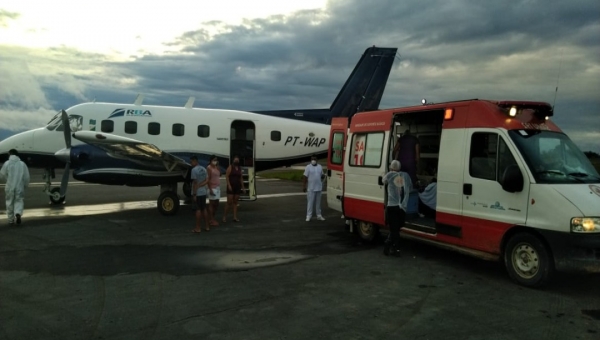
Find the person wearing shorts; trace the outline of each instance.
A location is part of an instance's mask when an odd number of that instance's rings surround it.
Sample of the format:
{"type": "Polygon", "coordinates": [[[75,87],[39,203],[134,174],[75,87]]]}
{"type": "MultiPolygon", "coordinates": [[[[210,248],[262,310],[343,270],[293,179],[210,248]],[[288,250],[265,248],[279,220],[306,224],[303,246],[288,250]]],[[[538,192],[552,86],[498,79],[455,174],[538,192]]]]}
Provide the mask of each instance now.
{"type": "Polygon", "coordinates": [[[206,207],[208,177],[206,169],[198,164],[198,160],[196,156],[192,156],[190,160],[191,164],[193,167],[191,171],[191,178],[193,181],[192,187],[193,207],[195,211],[195,227],[191,232],[198,233],[202,232],[201,223],[202,218],[204,218],[206,228],[205,231],[210,231],[208,214],[206,207]]]}
{"type": "Polygon", "coordinates": [[[210,226],[217,226],[219,225],[216,219],[216,213],[219,205],[220,195],[220,177],[221,173],[218,164],[218,159],[214,154],[210,158],[210,163],[207,168],[208,178],[208,194],[209,204],[208,208],[209,220],[210,226]]]}
{"type": "Polygon", "coordinates": [[[233,210],[233,222],[240,222],[237,215],[238,207],[238,202],[241,192],[245,190],[242,175],[242,170],[239,163],[239,157],[234,155],[232,164],[228,168],[226,172],[227,190],[227,205],[226,203],[222,221],[226,222],[227,215],[230,208],[233,210]]]}

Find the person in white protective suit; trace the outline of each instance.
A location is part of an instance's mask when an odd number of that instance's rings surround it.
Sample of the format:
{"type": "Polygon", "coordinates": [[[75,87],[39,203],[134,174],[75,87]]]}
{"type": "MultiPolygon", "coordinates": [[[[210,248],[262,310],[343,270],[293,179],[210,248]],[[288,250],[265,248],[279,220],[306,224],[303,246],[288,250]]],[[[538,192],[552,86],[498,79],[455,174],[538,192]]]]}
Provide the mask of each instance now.
{"type": "Polygon", "coordinates": [[[0,171],[0,179],[2,182],[6,181],[5,192],[6,208],[9,224],[16,223],[20,225],[24,207],[24,190],[29,185],[30,177],[28,169],[25,163],[20,160],[17,150],[11,149],[9,152],[9,159],[3,165],[0,171]]]}

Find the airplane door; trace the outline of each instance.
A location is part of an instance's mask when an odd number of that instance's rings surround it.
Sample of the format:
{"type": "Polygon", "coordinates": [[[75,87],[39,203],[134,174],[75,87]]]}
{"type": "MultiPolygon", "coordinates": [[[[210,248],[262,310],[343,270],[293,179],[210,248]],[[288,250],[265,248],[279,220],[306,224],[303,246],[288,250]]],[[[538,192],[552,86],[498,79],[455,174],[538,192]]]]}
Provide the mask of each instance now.
{"type": "Polygon", "coordinates": [[[245,121],[237,120],[232,122],[231,126],[230,145],[230,163],[236,154],[240,159],[240,164],[243,175],[244,187],[246,188],[246,192],[240,195],[240,200],[256,200],[257,198],[256,192],[255,167],[256,142],[255,135],[255,124],[251,121],[245,121]]]}
{"type": "Polygon", "coordinates": [[[343,181],[344,177],[344,166],[343,162],[344,156],[344,149],[346,141],[346,137],[348,122],[348,118],[341,117],[339,118],[333,118],[331,125],[330,138],[329,137],[330,143],[328,150],[327,177],[327,201],[328,207],[337,211],[343,212],[342,200],[344,184],[343,181]]]}

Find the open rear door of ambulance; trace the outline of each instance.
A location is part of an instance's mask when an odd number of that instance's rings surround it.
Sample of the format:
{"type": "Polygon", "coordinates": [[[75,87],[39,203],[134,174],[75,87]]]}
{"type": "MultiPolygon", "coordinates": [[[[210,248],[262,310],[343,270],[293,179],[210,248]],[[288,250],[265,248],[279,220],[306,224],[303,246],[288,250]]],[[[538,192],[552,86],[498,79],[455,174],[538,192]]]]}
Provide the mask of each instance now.
{"type": "Polygon", "coordinates": [[[327,199],[328,207],[343,213],[343,207],[342,202],[344,183],[344,151],[348,126],[348,117],[337,117],[332,119],[329,141],[327,171],[327,199]]]}

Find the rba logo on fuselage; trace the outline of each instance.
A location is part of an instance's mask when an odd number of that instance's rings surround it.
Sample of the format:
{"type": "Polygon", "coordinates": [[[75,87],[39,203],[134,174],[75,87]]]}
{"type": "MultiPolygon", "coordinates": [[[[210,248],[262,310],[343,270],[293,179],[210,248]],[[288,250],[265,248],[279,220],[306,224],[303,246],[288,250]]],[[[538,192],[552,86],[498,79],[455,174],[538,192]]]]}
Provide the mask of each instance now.
{"type": "Polygon", "coordinates": [[[120,108],[113,111],[108,118],[112,118],[126,116],[151,117],[153,116],[149,110],[129,109],[120,108]]]}

